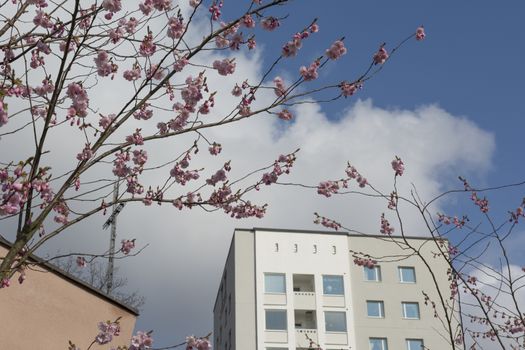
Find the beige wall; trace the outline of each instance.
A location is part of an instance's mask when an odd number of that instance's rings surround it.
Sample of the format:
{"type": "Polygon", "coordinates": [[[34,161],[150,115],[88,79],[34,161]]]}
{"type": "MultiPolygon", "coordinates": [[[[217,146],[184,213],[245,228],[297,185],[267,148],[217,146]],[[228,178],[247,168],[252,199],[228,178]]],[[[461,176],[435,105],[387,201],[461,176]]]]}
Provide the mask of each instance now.
{"type": "MultiPolygon", "coordinates": [[[[423,339],[426,348],[434,350],[449,349],[448,341],[448,333],[439,319],[435,318],[431,307],[424,304],[423,290],[439,305],[439,301],[434,282],[430,273],[420,257],[416,256],[408,256],[411,252],[401,240],[396,243],[385,237],[377,238],[354,236],[349,236],[349,248],[354,251],[367,253],[374,257],[384,257],[385,262],[380,262],[382,280],[378,282],[365,281],[363,267],[355,265],[350,254],[350,262],[352,278],[351,296],[354,304],[355,328],[357,343],[357,349],[369,349],[369,337],[380,338],[387,338],[388,344],[388,349],[406,349],[406,339],[423,339]],[[420,320],[403,319],[401,302],[419,302],[420,320]],[[367,316],[366,301],[384,301],[385,318],[371,318],[367,316]],[[400,283],[398,271],[399,266],[415,267],[416,283],[400,283]]],[[[421,239],[408,239],[409,244],[417,249],[428,262],[444,295],[445,301],[449,303],[450,291],[447,279],[447,270],[448,266],[442,257],[434,257],[433,253],[438,251],[434,241],[421,239]]],[[[438,313],[443,316],[443,310],[438,306],[438,313]]]]}
{"type": "MultiPolygon", "coordinates": [[[[28,270],[26,281],[20,286],[16,280],[17,274],[13,280],[10,287],[0,289],[0,330],[1,348],[12,350],[22,349],[57,350],[68,348],[68,339],[82,349],[86,349],[98,333],[97,325],[98,321],[114,320],[120,316],[121,334],[110,344],[115,345],[128,345],[134,328],[136,316],[129,311],[102,297],[96,293],[44,268],[36,267],[38,271],[28,270]]],[[[5,255],[6,249],[0,245],[0,257],[5,255]]]]}

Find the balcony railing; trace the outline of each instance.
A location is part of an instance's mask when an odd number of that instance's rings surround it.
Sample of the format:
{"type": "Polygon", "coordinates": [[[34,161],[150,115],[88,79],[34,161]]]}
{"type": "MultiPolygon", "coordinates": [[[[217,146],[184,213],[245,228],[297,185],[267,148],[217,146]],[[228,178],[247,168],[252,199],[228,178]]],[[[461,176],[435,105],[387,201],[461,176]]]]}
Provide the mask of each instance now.
{"type": "Polygon", "coordinates": [[[317,329],[297,329],[296,327],[296,345],[297,347],[308,348],[310,345],[310,340],[314,342],[314,343],[318,343],[318,338],[317,329]]]}

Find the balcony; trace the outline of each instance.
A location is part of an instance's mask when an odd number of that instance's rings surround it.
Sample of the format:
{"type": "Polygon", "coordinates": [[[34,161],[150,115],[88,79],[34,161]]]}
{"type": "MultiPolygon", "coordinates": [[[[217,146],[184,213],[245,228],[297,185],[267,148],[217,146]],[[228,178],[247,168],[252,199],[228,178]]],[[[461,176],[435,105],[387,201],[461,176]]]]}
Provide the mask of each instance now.
{"type": "Polygon", "coordinates": [[[309,338],[316,343],[318,342],[317,331],[316,312],[313,310],[295,310],[294,314],[294,318],[296,337],[296,341],[297,347],[309,347],[310,343],[309,338]]]}
{"type": "Polygon", "coordinates": [[[315,287],[314,276],[310,275],[294,274],[293,277],[294,303],[294,308],[297,310],[310,310],[316,308],[315,287]]]}

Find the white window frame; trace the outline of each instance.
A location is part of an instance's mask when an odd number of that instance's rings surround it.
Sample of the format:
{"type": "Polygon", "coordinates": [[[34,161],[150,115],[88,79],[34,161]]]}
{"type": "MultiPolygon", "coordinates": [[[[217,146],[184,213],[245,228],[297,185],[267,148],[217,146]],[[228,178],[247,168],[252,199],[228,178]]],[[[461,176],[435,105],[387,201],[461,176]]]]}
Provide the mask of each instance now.
{"type": "Polygon", "coordinates": [[[418,320],[421,318],[421,314],[419,304],[419,302],[414,302],[408,301],[406,302],[402,302],[402,314],[404,319],[417,320],[418,320]],[[406,306],[410,304],[413,305],[417,305],[418,317],[409,317],[408,318],[406,310],[407,312],[406,306]]]}
{"type": "Polygon", "coordinates": [[[267,272],[269,273],[264,273],[264,293],[266,294],[270,294],[285,295],[286,293],[287,286],[286,285],[286,275],[285,273],[281,273],[267,272]],[[283,277],[284,285],[284,291],[282,292],[271,292],[267,291],[267,287],[266,278],[268,276],[281,276],[283,277]]]}
{"type": "Polygon", "coordinates": [[[417,281],[416,271],[414,266],[398,266],[398,274],[399,282],[402,283],[411,284],[415,284],[417,281]],[[412,269],[414,277],[414,280],[412,281],[407,281],[403,280],[403,276],[402,271],[404,269],[412,269]]]}
{"type": "Polygon", "coordinates": [[[385,301],[377,300],[368,300],[366,301],[367,305],[367,316],[370,318],[383,318],[385,317],[384,302],[385,301]],[[379,304],[379,316],[371,315],[368,312],[368,304],[371,303],[375,303],[379,304]]]}
{"type": "Polygon", "coordinates": [[[388,343],[387,338],[381,337],[370,337],[369,340],[369,348],[372,349],[372,340],[381,340],[381,345],[382,349],[380,350],[388,350],[388,343]]]}
{"type": "Polygon", "coordinates": [[[363,268],[364,281],[371,282],[382,282],[381,267],[382,266],[376,265],[372,268],[375,272],[376,279],[368,279],[367,271],[367,267],[365,265],[363,268]]]}
{"type": "Polygon", "coordinates": [[[407,338],[406,341],[406,346],[407,350],[424,350],[424,340],[422,339],[411,338],[407,338]],[[421,342],[421,346],[420,349],[412,349],[410,345],[410,341],[419,341],[421,342]]]}

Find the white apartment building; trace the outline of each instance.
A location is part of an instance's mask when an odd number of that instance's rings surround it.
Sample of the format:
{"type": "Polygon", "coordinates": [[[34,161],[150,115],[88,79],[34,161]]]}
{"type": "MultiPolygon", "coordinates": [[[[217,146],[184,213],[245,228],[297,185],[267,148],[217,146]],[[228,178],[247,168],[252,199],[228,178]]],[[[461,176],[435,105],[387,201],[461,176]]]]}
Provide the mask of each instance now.
{"type": "Polygon", "coordinates": [[[420,258],[411,254],[401,239],[382,236],[349,234],[339,232],[301,231],[256,228],[252,229],[235,229],[214,307],[214,346],[216,350],[286,350],[308,349],[312,340],[324,350],[441,350],[450,349],[448,333],[440,319],[435,317],[433,308],[425,304],[423,291],[438,303],[433,276],[443,291],[448,291],[447,266],[445,262],[434,255],[438,250],[434,241],[419,237],[406,238],[427,259],[434,276],[420,258]],[[355,254],[362,252],[379,259],[378,265],[372,268],[357,265],[353,262],[355,254]]]}

